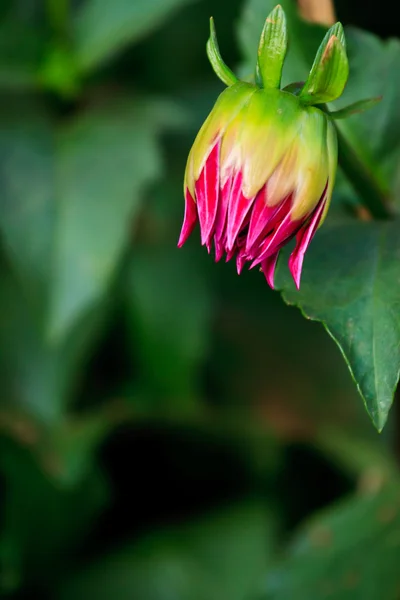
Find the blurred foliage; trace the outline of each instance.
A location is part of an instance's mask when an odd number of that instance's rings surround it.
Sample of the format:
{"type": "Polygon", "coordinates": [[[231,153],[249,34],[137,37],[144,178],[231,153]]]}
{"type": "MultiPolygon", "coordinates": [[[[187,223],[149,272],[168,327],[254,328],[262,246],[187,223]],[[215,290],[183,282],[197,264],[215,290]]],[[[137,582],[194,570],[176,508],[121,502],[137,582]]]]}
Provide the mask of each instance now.
{"type": "MultiPolygon", "coordinates": [[[[228,64],[249,76],[262,23],[274,3],[269,0],[196,1],[178,0],[4,0],[0,6],[0,430],[0,596],[6,598],[176,600],[274,600],[342,598],[397,600],[400,594],[398,512],[398,414],[394,411],[381,437],[371,426],[342,357],[319,324],[309,322],[281,301],[256,271],[237,276],[233,265],[215,264],[194,238],[182,250],[175,249],[183,213],[182,180],[186,157],[195,134],[221,89],[204,56],[210,13],[215,17],[221,50],[228,64]],[[302,520],[313,520],[293,533],[302,520]]],[[[371,412],[380,409],[378,425],[386,418],[399,372],[398,289],[396,224],[347,223],[358,199],[349,182],[340,173],[332,214],[307,255],[301,294],[295,293],[280,265],[279,278],[286,302],[299,304],[309,318],[322,320],[341,346],[371,412]]],[[[347,24],[367,26],[372,32],[347,30],[352,79],[342,103],[383,93],[381,106],[342,125],[376,180],[396,200],[399,188],[399,41],[380,39],[374,15],[338,1],[336,8],[347,24]]],[[[324,29],[299,20],[294,2],[284,0],[292,38],[285,76],[289,81],[304,78],[324,29]]]]}

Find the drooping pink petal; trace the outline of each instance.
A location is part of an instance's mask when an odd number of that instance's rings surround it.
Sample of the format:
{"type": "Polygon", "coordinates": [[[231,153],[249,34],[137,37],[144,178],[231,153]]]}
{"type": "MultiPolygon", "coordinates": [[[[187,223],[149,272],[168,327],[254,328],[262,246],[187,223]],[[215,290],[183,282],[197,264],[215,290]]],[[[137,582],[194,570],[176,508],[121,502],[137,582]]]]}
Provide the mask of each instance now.
{"type": "Polygon", "coordinates": [[[248,252],[254,254],[253,246],[259,246],[268,233],[274,230],[279,223],[285,216],[290,209],[291,201],[291,196],[289,196],[277,205],[271,207],[266,204],[266,188],[264,187],[258,194],[254,205],[252,211],[246,245],[248,252]]]}
{"type": "Polygon", "coordinates": [[[220,240],[224,237],[226,226],[226,220],[229,201],[233,180],[232,176],[229,176],[223,186],[220,190],[219,195],[218,205],[215,223],[215,235],[216,239],[220,240]]]}
{"type": "Polygon", "coordinates": [[[207,159],[198,179],[195,184],[195,189],[198,214],[200,223],[201,235],[201,241],[202,245],[206,245],[210,240],[212,236],[217,213],[219,192],[219,167],[220,145],[220,140],[218,140],[212,149],[207,159]]]}
{"type": "Polygon", "coordinates": [[[280,251],[276,252],[276,253],[263,260],[261,264],[261,268],[270,287],[274,290],[274,278],[275,270],[280,251]]]}
{"type": "Polygon", "coordinates": [[[230,251],[234,246],[236,239],[244,225],[247,216],[254,201],[254,198],[246,198],[242,191],[242,173],[238,170],[233,182],[229,200],[226,229],[227,233],[227,247],[230,251]]]}
{"type": "Polygon", "coordinates": [[[260,255],[252,262],[251,269],[265,260],[265,259],[279,251],[297,232],[302,225],[303,221],[296,220],[292,220],[290,211],[285,217],[274,231],[269,235],[261,246],[260,251],[260,255]]]}
{"type": "Polygon", "coordinates": [[[215,261],[218,262],[222,257],[226,249],[226,219],[229,202],[229,198],[233,180],[232,176],[229,176],[221,189],[220,188],[217,212],[215,223],[215,232],[214,236],[215,250],[215,261]]]}
{"type": "Polygon", "coordinates": [[[223,243],[216,237],[218,236],[214,236],[215,250],[215,262],[219,262],[223,256],[223,255],[225,251],[225,247],[223,243]]]}
{"type": "Polygon", "coordinates": [[[245,254],[241,251],[240,250],[237,254],[236,259],[237,271],[238,275],[240,275],[247,260],[247,258],[245,254]]]}
{"type": "Polygon", "coordinates": [[[236,246],[231,249],[226,251],[226,256],[225,261],[226,263],[230,261],[234,256],[235,255],[237,250],[236,246]]]}
{"type": "Polygon", "coordinates": [[[192,232],[194,228],[198,218],[197,209],[196,204],[188,189],[186,189],[185,196],[185,211],[184,220],[181,231],[178,243],[179,248],[185,243],[192,232]]]}
{"type": "Polygon", "coordinates": [[[295,248],[291,254],[289,260],[289,268],[297,288],[298,290],[300,287],[300,282],[303,262],[305,253],[317,229],[325,207],[325,196],[323,196],[310,218],[302,228],[298,232],[296,236],[296,244],[295,248]]]}

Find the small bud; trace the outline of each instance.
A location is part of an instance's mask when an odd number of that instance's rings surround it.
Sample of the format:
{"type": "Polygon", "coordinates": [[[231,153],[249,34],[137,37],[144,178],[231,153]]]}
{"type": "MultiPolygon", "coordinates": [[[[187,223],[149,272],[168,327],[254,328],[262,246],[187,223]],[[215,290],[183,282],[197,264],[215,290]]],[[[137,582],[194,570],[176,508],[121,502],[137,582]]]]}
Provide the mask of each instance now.
{"type": "Polygon", "coordinates": [[[257,83],[260,87],[271,88],[280,88],[283,64],[286,54],[288,41],[287,36],[287,27],[285,14],[281,6],[277,5],[269,15],[266,20],[261,36],[258,51],[258,57],[256,71],[256,79],[257,83]]]}
{"type": "Polygon", "coordinates": [[[199,220],[202,243],[210,250],[214,242],[217,262],[225,253],[227,261],[236,257],[238,273],[247,262],[251,268],[260,265],[270,286],[273,287],[275,267],[281,248],[295,236],[297,241],[288,265],[298,288],[306,250],[327,212],[332,193],[337,161],[336,133],[327,115],[317,108],[303,106],[299,98],[289,93],[274,89],[261,89],[254,85],[239,82],[225,90],[197,136],[189,155],[185,178],[186,210],[179,245],[183,245],[199,220]]]}
{"type": "Polygon", "coordinates": [[[185,214],[178,246],[184,245],[198,221],[200,228],[201,242],[210,252],[213,244],[217,262],[225,255],[227,262],[235,257],[239,274],[246,263],[251,267],[260,266],[270,286],[274,287],[274,271],[281,249],[295,237],[296,243],[289,259],[289,268],[298,289],[304,257],[308,247],[326,215],[331,200],[337,165],[337,134],[332,120],[372,106],[376,99],[361,102],[335,113],[313,106],[335,100],[343,91],[349,72],[343,28],[340,23],[335,24],[327,33],[318,51],[307,81],[280,88],[282,69],[287,48],[286,17],[281,7],[277,6],[267,18],[261,37],[258,53],[255,84],[239,81],[223,61],[219,52],[213,21],[210,22],[210,38],[207,45],[207,53],[216,74],[228,87],[220,96],[197,136],[189,154],[184,178],[185,214]]]}
{"type": "Polygon", "coordinates": [[[344,33],[341,24],[337,23],[328,31],[320,46],[309,75],[300,94],[300,97],[303,104],[320,104],[332,101],[338,98],[342,93],[347,82],[349,72],[349,68],[344,41],[344,33]]]}

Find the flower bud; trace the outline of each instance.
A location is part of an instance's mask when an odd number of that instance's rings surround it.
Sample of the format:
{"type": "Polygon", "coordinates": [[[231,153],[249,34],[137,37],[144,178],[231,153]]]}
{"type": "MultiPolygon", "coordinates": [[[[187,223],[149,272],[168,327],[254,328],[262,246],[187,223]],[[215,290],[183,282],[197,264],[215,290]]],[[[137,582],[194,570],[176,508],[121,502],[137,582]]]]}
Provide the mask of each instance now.
{"type": "Polygon", "coordinates": [[[289,267],[295,283],[299,288],[304,255],[315,233],[324,220],[331,200],[337,165],[337,145],[336,130],[327,112],[312,105],[336,99],[342,92],[348,76],[348,66],[342,25],[338,23],[328,31],[318,52],[308,78],[303,86],[290,86],[285,90],[279,89],[282,69],[287,47],[286,19],[282,8],[278,5],[267,19],[261,37],[257,60],[255,83],[239,81],[221,59],[212,20],[207,52],[216,73],[228,87],[222,93],[196,137],[188,158],[184,180],[185,216],[178,246],[182,246],[190,235],[196,223],[200,223],[201,241],[209,251],[214,244],[217,262],[225,255],[227,261],[235,257],[239,274],[246,262],[251,268],[259,265],[272,289],[275,269],[280,250],[293,238],[297,240],[289,260],[289,267]]]}

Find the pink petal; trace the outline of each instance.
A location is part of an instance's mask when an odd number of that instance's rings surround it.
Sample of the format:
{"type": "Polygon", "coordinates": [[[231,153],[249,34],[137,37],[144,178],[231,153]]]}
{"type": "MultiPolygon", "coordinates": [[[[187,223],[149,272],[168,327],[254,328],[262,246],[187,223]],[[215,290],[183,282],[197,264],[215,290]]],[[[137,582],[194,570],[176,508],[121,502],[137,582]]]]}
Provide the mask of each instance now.
{"type": "Polygon", "coordinates": [[[196,204],[188,189],[186,189],[185,196],[185,211],[184,220],[181,231],[178,243],[179,248],[185,243],[192,232],[195,226],[198,217],[196,204]]]}
{"type": "Polygon", "coordinates": [[[219,262],[221,259],[225,251],[225,247],[223,243],[216,236],[214,237],[215,249],[215,262],[219,262]]]}
{"type": "Polygon", "coordinates": [[[230,250],[227,250],[227,252],[225,262],[229,262],[234,256],[236,252],[237,248],[235,247],[230,250]]]}
{"type": "Polygon", "coordinates": [[[300,287],[300,282],[303,262],[305,253],[317,229],[325,207],[325,195],[318,204],[309,220],[298,232],[296,238],[296,246],[289,258],[289,268],[297,288],[298,290],[300,287]]]}
{"type": "Polygon", "coordinates": [[[233,180],[232,176],[229,176],[226,182],[220,191],[216,218],[215,223],[215,236],[220,242],[225,236],[226,219],[229,202],[233,180]]]}
{"type": "Polygon", "coordinates": [[[232,187],[229,201],[227,221],[227,246],[228,250],[232,249],[235,243],[237,237],[244,224],[245,220],[254,201],[254,197],[250,198],[246,198],[242,192],[242,176],[241,172],[238,172],[235,177],[232,187]]]}
{"type": "Polygon", "coordinates": [[[239,276],[240,275],[247,260],[246,256],[239,252],[236,257],[237,272],[239,276]]]}
{"type": "Polygon", "coordinates": [[[273,233],[266,238],[260,249],[260,254],[252,263],[251,267],[253,267],[260,263],[277,252],[293,237],[302,225],[303,221],[298,220],[294,221],[292,220],[290,211],[288,213],[273,233]]]}
{"type": "Polygon", "coordinates": [[[279,255],[279,251],[265,259],[261,264],[261,268],[270,287],[274,290],[274,275],[277,262],[279,255]]]}
{"type": "Polygon", "coordinates": [[[195,184],[196,199],[201,231],[201,241],[203,245],[207,244],[212,236],[215,221],[217,213],[219,190],[219,168],[220,140],[218,140],[211,151],[202,170],[199,178],[195,184]]]}
{"type": "Polygon", "coordinates": [[[246,247],[249,252],[252,251],[255,245],[259,246],[263,240],[270,232],[274,230],[276,226],[284,217],[290,209],[292,199],[290,195],[280,203],[271,207],[266,205],[266,190],[265,188],[258,193],[258,195],[252,211],[246,247]]]}

